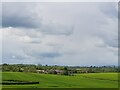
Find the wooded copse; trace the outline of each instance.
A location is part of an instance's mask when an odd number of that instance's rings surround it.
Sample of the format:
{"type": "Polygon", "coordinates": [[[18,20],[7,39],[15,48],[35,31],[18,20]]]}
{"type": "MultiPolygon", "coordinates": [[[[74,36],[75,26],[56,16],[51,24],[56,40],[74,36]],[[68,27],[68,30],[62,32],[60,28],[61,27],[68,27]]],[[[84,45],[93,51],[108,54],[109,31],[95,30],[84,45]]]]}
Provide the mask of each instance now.
{"type": "Polygon", "coordinates": [[[82,73],[102,73],[106,72],[104,73],[109,72],[118,72],[119,70],[117,66],[88,66],[90,67],[86,66],[58,66],[56,65],[52,66],[46,65],[42,65],[38,64],[40,65],[25,64],[4,64],[0,65],[2,68],[2,72],[29,72],[45,74],[53,74],[68,75],[72,75],[82,73]]]}

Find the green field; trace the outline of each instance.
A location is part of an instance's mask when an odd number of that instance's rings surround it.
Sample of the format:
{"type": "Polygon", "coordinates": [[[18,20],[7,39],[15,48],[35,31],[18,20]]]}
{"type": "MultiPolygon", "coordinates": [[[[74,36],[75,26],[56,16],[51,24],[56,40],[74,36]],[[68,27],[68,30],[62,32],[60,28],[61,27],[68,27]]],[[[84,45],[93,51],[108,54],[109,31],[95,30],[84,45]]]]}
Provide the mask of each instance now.
{"type": "Polygon", "coordinates": [[[118,74],[116,73],[99,73],[83,74],[77,74],[73,76],[56,75],[48,74],[44,74],[30,73],[14,72],[5,72],[1,73],[3,74],[2,76],[3,80],[14,80],[31,81],[39,81],[39,84],[23,85],[3,85],[3,88],[117,88],[118,86],[118,74]]]}

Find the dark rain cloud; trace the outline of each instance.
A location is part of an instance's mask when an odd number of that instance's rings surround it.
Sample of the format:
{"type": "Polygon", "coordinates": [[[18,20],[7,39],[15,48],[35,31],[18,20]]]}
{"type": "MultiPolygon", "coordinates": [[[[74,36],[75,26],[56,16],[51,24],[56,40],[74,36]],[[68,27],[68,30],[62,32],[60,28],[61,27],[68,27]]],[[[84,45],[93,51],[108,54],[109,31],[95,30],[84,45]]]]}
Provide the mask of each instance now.
{"type": "Polygon", "coordinates": [[[32,19],[28,17],[24,17],[14,16],[15,15],[11,16],[5,16],[5,12],[3,11],[4,12],[2,16],[3,16],[2,19],[2,26],[5,27],[13,27],[17,28],[15,27],[28,28],[37,28],[38,27],[35,22],[34,19],[32,19]]]}

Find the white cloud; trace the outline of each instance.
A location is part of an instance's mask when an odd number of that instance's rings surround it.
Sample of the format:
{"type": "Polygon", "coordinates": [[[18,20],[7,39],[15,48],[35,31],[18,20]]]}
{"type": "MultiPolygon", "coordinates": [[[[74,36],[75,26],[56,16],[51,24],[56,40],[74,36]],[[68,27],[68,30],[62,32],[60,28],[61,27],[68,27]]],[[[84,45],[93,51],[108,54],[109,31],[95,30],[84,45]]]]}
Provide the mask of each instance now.
{"type": "Polygon", "coordinates": [[[16,3],[11,3],[9,6],[9,3],[4,3],[4,14],[3,14],[6,21],[3,29],[4,33],[3,38],[3,55],[4,59],[3,62],[16,63],[34,63],[49,64],[72,65],[117,65],[117,36],[118,38],[117,31],[117,17],[115,17],[117,13],[115,12],[116,8],[112,7],[116,5],[116,3],[107,3],[107,7],[106,5],[105,7],[106,3],[20,3],[22,4],[16,3]],[[8,23],[12,18],[10,18],[15,16],[18,19],[14,20],[13,25],[8,23]],[[22,12],[25,14],[21,14],[20,10],[19,12],[20,7],[24,8],[22,12]],[[115,8],[109,11],[109,7],[113,8],[115,8]],[[28,18],[25,18],[25,22],[21,21],[26,17],[28,18]],[[18,22],[15,26],[14,22],[18,22]],[[28,12],[27,14],[23,12],[28,12]],[[16,8],[14,7],[18,7],[18,9],[16,8]],[[8,12],[10,12],[10,16],[9,14],[8,12]],[[114,14],[111,13],[114,12],[114,14]],[[33,25],[33,27],[30,26],[33,25]]]}

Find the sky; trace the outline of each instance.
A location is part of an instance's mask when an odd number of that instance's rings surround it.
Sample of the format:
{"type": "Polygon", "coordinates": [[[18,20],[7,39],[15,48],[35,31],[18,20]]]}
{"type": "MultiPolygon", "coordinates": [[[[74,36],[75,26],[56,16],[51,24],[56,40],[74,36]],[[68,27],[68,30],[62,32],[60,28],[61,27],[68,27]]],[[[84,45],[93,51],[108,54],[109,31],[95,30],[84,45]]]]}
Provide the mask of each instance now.
{"type": "Polygon", "coordinates": [[[3,2],[2,5],[2,27],[0,31],[1,34],[2,32],[2,37],[0,37],[0,39],[2,42],[2,63],[18,64],[37,64],[60,65],[85,66],[96,65],[94,66],[101,65],[117,65],[118,63],[118,32],[117,23],[118,19],[117,12],[118,7],[116,2],[66,2],[68,3],[62,2],[57,3],[53,2],[42,2],[38,3],[28,2],[15,2],[3,2]]]}

